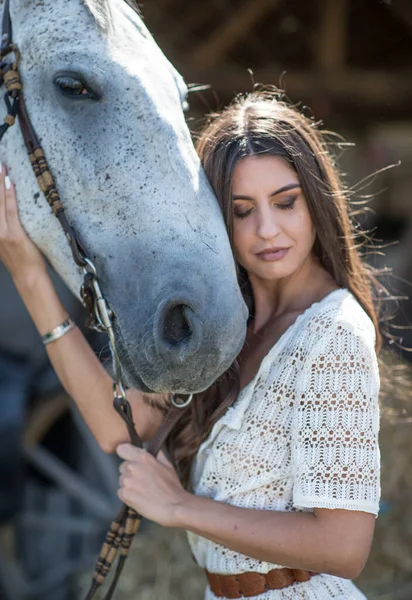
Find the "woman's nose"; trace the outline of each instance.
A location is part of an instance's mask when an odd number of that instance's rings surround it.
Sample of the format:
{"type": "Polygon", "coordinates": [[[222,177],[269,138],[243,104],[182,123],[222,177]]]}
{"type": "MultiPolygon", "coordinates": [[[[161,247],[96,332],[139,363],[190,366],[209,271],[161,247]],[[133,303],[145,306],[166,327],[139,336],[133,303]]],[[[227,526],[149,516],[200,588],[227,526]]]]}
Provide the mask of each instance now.
{"type": "Polygon", "coordinates": [[[258,236],[264,239],[269,239],[274,238],[278,234],[280,230],[280,226],[278,220],[273,213],[275,211],[268,209],[259,211],[257,228],[257,232],[258,236]]]}

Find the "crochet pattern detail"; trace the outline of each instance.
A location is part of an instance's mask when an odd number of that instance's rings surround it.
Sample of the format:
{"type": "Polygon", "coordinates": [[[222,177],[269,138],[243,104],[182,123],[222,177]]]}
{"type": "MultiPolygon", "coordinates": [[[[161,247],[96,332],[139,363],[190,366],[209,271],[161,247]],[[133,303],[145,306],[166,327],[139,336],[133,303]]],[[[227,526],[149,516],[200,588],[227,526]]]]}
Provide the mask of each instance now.
{"type": "MultiPolygon", "coordinates": [[[[378,443],[379,415],[378,403],[379,375],[374,345],[375,333],[371,320],[348,290],[339,288],[306,310],[286,331],[264,359],[256,376],[242,391],[235,402],[215,424],[209,436],[199,449],[192,471],[192,487],[196,494],[234,505],[252,509],[282,511],[311,511],[315,508],[357,510],[377,514],[380,494],[379,478],[380,464],[378,443]]],[[[257,560],[233,551],[189,532],[188,537],[194,555],[199,565],[214,573],[233,574],[249,571],[267,572],[274,568],[283,566],[257,560]]],[[[322,575],[283,590],[272,590],[260,596],[258,600],[359,599],[364,597],[351,582],[327,575],[322,575]]],[[[208,590],[205,596],[210,600],[215,596],[208,590]]]]}
{"type": "Polygon", "coordinates": [[[379,474],[379,455],[377,451],[377,442],[379,419],[377,398],[379,380],[374,349],[360,327],[343,321],[333,327],[319,316],[321,327],[326,326],[329,331],[315,346],[309,355],[299,380],[297,399],[292,426],[293,501],[295,507],[303,508],[308,507],[339,508],[377,513],[379,494],[378,478],[379,474]]]}

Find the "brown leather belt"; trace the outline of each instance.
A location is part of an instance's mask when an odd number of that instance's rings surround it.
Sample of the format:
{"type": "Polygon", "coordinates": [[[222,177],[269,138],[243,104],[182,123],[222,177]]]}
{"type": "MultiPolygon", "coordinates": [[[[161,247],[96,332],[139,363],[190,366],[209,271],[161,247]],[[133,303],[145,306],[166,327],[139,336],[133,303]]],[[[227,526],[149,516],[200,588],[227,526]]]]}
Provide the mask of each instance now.
{"type": "Polygon", "coordinates": [[[295,583],[306,582],[318,573],[297,569],[281,568],[279,569],[274,569],[265,574],[254,572],[248,572],[235,575],[222,575],[210,573],[206,569],[206,575],[212,592],[218,597],[223,597],[233,599],[256,596],[264,593],[270,590],[280,589],[288,587],[295,583]]]}

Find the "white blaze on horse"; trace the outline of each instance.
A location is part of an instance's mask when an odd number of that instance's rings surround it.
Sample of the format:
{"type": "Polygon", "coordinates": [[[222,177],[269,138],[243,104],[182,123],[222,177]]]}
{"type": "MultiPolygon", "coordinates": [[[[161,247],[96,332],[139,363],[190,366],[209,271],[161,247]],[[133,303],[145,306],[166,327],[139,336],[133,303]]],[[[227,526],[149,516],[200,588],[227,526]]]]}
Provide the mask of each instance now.
{"type": "MultiPolygon", "coordinates": [[[[114,314],[115,335],[126,384],[148,391],[195,392],[206,388],[232,363],[244,340],[247,311],[239,291],[232,254],[220,210],[199,163],[182,113],[187,91],[182,78],[162,54],[137,13],[125,0],[10,0],[13,40],[21,51],[20,69],[26,106],[53,173],[68,218],[97,269],[102,291],[114,314]]],[[[16,185],[20,214],[24,227],[77,296],[82,280],[81,271],[76,267],[63,232],[38,187],[18,125],[8,131],[0,144],[0,160],[5,162],[16,185]]]]}

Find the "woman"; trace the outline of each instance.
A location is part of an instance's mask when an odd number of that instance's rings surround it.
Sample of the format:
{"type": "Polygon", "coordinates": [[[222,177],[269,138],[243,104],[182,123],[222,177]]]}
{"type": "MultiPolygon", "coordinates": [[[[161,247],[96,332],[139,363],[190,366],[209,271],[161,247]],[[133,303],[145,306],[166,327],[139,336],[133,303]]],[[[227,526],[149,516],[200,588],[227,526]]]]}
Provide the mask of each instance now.
{"type": "MultiPolygon", "coordinates": [[[[370,549],[379,499],[378,399],[379,379],[376,355],[380,340],[372,297],[373,278],[360,259],[336,169],[316,125],[266,91],[238,99],[211,121],[198,140],[198,153],[223,210],[239,271],[239,280],[251,311],[247,339],[235,368],[209,390],[195,398],[191,410],[171,436],[169,448],[176,470],[163,453],[156,459],[124,442],[128,438],[122,422],[113,417],[110,379],[76,328],[47,346],[51,360],[67,392],[72,396],[101,446],[107,451],[116,450],[122,459],[119,497],[146,517],[163,525],[186,528],[195,559],[208,573],[207,599],[257,597],[262,600],[289,599],[359,599],[365,596],[349,580],[361,573],[370,549]]],[[[8,268],[42,336],[68,318],[48,278],[42,257],[24,234],[18,219],[13,187],[3,170],[0,185],[0,257],[8,268]]],[[[162,420],[162,410],[147,402],[139,391],[131,390],[128,395],[141,438],[150,439],[162,420]]]]}

